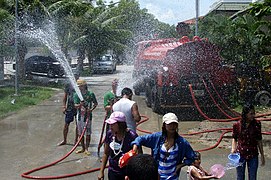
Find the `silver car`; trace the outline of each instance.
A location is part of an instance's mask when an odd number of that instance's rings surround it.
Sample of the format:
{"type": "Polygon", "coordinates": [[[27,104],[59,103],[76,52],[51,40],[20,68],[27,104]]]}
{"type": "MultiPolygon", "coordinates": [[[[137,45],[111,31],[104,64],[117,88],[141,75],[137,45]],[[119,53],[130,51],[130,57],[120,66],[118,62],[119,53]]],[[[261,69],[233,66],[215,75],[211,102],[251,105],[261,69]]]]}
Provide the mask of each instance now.
{"type": "Polygon", "coordinates": [[[93,67],[93,72],[96,73],[101,72],[105,72],[114,73],[116,70],[116,62],[117,62],[115,57],[113,55],[109,54],[106,54],[102,56],[95,59],[94,58],[93,67]]]}

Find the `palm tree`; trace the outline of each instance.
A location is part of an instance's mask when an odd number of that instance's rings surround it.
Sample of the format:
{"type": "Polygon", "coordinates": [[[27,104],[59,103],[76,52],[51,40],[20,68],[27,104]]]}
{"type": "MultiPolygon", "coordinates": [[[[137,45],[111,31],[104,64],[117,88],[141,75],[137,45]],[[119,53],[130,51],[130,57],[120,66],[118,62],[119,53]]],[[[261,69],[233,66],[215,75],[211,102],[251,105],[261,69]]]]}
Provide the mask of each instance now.
{"type": "Polygon", "coordinates": [[[78,45],[74,43],[75,40],[82,36],[85,30],[84,27],[85,27],[83,19],[86,12],[94,8],[92,4],[83,0],[62,0],[54,3],[49,6],[48,9],[51,15],[56,19],[57,25],[57,31],[63,52],[70,61],[71,63],[71,58],[69,58],[68,51],[68,50],[72,48],[76,48],[79,56],[78,57],[78,66],[77,68],[81,71],[83,68],[83,61],[85,58],[85,53],[81,45],[78,45]]]}
{"type": "Polygon", "coordinates": [[[117,7],[112,4],[107,6],[101,2],[97,7],[93,7],[92,4],[86,3],[83,1],[78,0],[74,1],[65,1],[59,1],[49,7],[49,10],[53,16],[59,17],[66,16],[65,23],[59,20],[59,25],[66,24],[70,25],[66,29],[62,25],[61,28],[66,30],[62,31],[62,42],[65,42],[70,45],[77,47],[79,55],[78,64],[78,69],[81,70],[83,69],[83,60],[85,57],[85,53],[87,54],[89,61],[89,69],[92,70],[92,61],[94,57],[102,53],[106,50],[112,48],[125,46],[120,42],[120,37],[126,36],[130,32],[123,29],[118,29],[114,24],[119,18],[120,20],[121,15],[113,16],[112,13],[117,7]]]}

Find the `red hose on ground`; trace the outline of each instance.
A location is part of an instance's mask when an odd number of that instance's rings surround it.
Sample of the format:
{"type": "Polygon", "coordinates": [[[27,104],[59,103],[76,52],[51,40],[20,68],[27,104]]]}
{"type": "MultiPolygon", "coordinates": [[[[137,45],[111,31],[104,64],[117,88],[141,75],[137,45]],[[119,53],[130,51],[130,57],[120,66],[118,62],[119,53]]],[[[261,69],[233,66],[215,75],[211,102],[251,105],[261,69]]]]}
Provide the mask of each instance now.
{"type": "MultiPolygon", "coordinates": [[[[55,179],[66,178],[88,173],[97,171],[101,168],[96,168],[85,171],[73,173],[74,174],[68,174],[56,176],[32,176],[28,175],[30,174],[37,171],[47,168],[56,164],[60,162],[69,156],[76,148],[81,141],[81,140],[83,137],[86,130],[86,126],[85,126],[81,135],[78,141],[72,149],[64,156],[58,160],[49,164],[36,168],[26,172],[22,173],[21,176],[22,177],[30,179],[55,179]]],[[[87,119],[86,124],[89,122],[89,119],[87,119]]]]}
{"type": "Polygon", "coordinates": [[[216,144],[207,148],[198,150],[199,152],[206,151],[216,148],[220,143],[222,140],[224,135],[227,133],[231,132],[233,130],[226,130],[228,131],[224,131],[223,134],[222,132],[216,144]]]}
{"type": "MultiPolygon", "coordinates": [[[[100,170],[100,168],[95,168],[85,171],[62,175],[56,176],[30,176],[29,174],[54,165],[60,162],[69,156],[75,149],[81,141],[82,138],[86,130],[86,126],[85,125],[83,132],[75,146],[64,156],[60,159],[47,165],[42,166],[26,172],[21,174],[22,177],[30,179],[58,179],[71,177],[89,173],[94,172],[100,170]]],[[[182,134],[180,135],[186,136],[212,132],[219,131],[223,131],[220,136],[218,140],[214,145],[207,148],[198,150],[199,151],[207,151],[211,149],[215,148],[219,145],[222,140],[224,135],[227,133],[231,132],[233,130],[230,128],[218,128],[220,129],[210,130],[206,130],[198,132],[190,133],[186,134],[182,134]]],[[[140,116],[145,118],[136,124],[138,125],[141,124],[149,120],[148,116],[142,115],[140,116]]],[[[192,86],[190,85],[189,85],[193,100],[195,104],[196,105],[198,104],[197,103],[193,94],[192,86]]],[[[224,122],[235,121],[232,119],[239,120],[236,118],[232,118],[227,121],[223,120],[216,120],[216,122],[224,122]]],[[[137,128],[137,130],[146,133],[153,133],[148,131],[137,128]]],[[[268,114],[264,114],[257,116],[259,117],[263,117],[271,114],[270,112],[270,114],[266,113],[268,114]]],[[[271,132],[264,132],[261,134],[267,135],[271,135],[271,132]]],[[[270,118],[268,119],[269,118],[265,119],[261,120],[264,121],[271,120],[270,118]]],[[[200,111],[204,114],[199,108],[198,110],[200,111]]],[[[213,120],[209,118],[210,120],[215,121],[213,118],[213,120]]],[[[90,119],[87,119],[87,124],[89,120],[90,119]]],[[[205,115],[207,119],[209,117],[205,115]]]]}
{"type": "Polygon", "coordinates": [[[183,136],[188,136],[201,134],[206,133],[220,131],[232,131],[232,128],[217,128],[219,129],[207,130],[196,132],[195,132],[184,134],[179,134],[183,136]]]}
{"type": "Polygon", "coordinates": [[[147,116],[143,115],[140,116],[145,118],[144,119],[137,123],[137,130],[144,133],[151,134],[152,132],[145,130],[141,130],[143,129],[138,128],[138,124],[139,125],[149,120],[149,118],[147,116]]]}
{"type": "MultiPolygon", "coordinates": [[[[49,167],[55,165],[60,162],[67,158],[76,148],[81,141],[81,140],[83,137],[86,130],[86,125],[83,130],[82,134],[79,139],[78,141],[72,149],[64,156],[58,160],[49,164],[33,169],[28,171],[21,174],[21,178],[22,177],[30,179],[58,179],[71,177],[85,174],[93,172],[100,170],[100,168],[94,168],[86,171],[78,172],[70,174],[61,175],[55,176],[32,176],[28,175],[30,174],[49,167]]],[[[140,124],[147,121],[149,118],[146,116],[143,115],[141,116],[145,118],[138,123],[140,124]]],[[[103,134],[101,134],[100,142],[101,144],[101,141],[103,134]]],[[[89,119],[87,119],[86,124],[89,122],[89,119]]],[[[104,123],[105,125],[105,121],[104,119],[104,123]]],[[[105,118],[106,120],[106,115],[105,118]]]]}

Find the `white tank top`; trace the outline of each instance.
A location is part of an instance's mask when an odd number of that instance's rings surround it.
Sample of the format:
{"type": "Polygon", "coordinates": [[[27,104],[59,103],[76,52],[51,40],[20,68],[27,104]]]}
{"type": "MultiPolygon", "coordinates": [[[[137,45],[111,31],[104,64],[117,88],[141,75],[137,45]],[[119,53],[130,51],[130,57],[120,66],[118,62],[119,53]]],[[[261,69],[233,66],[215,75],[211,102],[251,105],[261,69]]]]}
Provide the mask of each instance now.
{"type": "Polygon", "coordinates": [[[130,100],[127,98],[122,98],[114,104],[112,109],[114,110],[112,111],[119,111],[124,113],[126,117],[126,121],[127,127],[135,131],[136,131],[136,123],[134,119],[133,120],[132,111],[131,111],[133,104],[136,102],[131,100],[130,100]]]}

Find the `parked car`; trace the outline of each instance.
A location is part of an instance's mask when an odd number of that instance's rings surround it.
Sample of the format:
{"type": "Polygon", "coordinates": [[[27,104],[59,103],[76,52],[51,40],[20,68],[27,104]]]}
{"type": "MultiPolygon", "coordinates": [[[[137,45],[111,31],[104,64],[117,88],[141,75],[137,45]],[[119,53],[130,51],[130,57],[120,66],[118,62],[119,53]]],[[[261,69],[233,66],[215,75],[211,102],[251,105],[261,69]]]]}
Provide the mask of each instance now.
{"type": "Polygon", "coordinates": [[[49,77],[56,77],[54,76],[62,77],[65,73],[63,68],[59,61],[49,56],[39,56],[35,55],[37,56],[32,56],[26,59],[25,60],[25,69],[26,75],[39,73],[40,74],[45,74],[49,77]]]}
{"type": "Polygon", "coordinates": [[[106,54],[102,56],[95,59],[94,58],[93,67],[93,71],[94,73],[101,72],[105,72],[114,73],[116,71],[116,67],[117,61],[115,57],[113,57],[115,56],[110,54],[106,54]]]}

